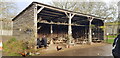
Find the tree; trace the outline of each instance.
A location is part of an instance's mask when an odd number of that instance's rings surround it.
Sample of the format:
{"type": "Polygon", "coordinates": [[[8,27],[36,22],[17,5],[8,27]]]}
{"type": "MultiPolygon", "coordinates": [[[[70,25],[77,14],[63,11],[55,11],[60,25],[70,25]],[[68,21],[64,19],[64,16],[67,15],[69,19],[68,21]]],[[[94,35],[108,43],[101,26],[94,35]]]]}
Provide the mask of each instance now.
{"type": "Polygon", "coordinates": [[[62,2],[59,0],[57,1],[59,2],[55,2],[53,1],[52,5],[56,7],[57,7],[68,10],[74,11],[74,9],[76,9],[77,2],[70,2],[67,0],[64,1],[62,0],[62,2]]]}
{"type": "Polygon", "coordinates": [[[52,5],[60,8],[73,11],[82,13],[87,14],[95,15],[95,16],[104,18],[108,19],[106,20],[110,22],[110,21],[114,21],[116,18],[116,13],[117,15],[116,9],[117,11],[117,5],[116,4],[108,5],[104,2],[71,2],[73,1],[69,2],[68,0],[62,1],[64,0],[56,2],[53,1],[52,5]],[[109,19],[110,18],[112,19],[109,19]]]}
{"type": "Polygon", "coordinates": [[[17,12],[15,11],[17,10],[15,2],[13,2],[10,0],[9,2],[6,0],[0,0],[0,16],[1,18],[0,19],[7,18],[5,19],[10,19],[14,17],[17,12]]]}
{"type": "MultiPolygon", "coordinates": [[[[107,22],[112,22],[115,24],[111,26],[114,26],[110,29],[114,32],[113,33],[117,30],[114,29],[116,24],[118,23],[116,23],[117,19],[117,4],[112,2],[108,4],[104,2],[88,2],[90,1],[84,2],[78,2],[66,0],[64,1],[65,0],[62,0],[55,2],[53,0],[52,4],[53,6],[68,10],[75,11],[73,12],[78,12],[86,14],[90,14],[98,17],[105,18],[107,19],[104,19],[106,23],[107,22]]],[[[106,29],[105,27],[104,30],[106,29]]]]}
{"type": "Polygon", "coordinates": [[[0,29],[2,30],[3,29],[8,30],[12,30],[12,20],[11,22],[12,18],[14,18],[16,13],[17,13],[17,10],[15,2],[12,2],[12,0],[6,1],[8,0],[0,0],[0,29]]]}

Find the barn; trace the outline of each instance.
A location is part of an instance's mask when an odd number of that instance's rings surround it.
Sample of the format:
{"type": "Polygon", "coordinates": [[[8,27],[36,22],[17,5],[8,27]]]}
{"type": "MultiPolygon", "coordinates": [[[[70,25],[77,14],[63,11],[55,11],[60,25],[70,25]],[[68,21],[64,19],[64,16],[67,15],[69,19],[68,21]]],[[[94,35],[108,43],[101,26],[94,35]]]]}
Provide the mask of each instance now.
{"type": "Polygon", "coordinates": [[[77,12],[70,11],[68,10],[62,9],[48,5],[37,2],[33,2],[21,12],[12,20],[13,22],[13,37],[14,35],[17,39],[28,40],[35,39],[39,37],[43,37],[41,36],[46,35],[48,39],[55,38],[65,38],[67,37],[69,41],[69,43],[71,43],[73,39],[86,39],[88,43],[91,43],[95,40],[93,39],[102,40],[104,39],[104,29],[102,27],[104,26],[104,22],[102,18],[94,16],[89,14],[85,14],[77,12]]]}

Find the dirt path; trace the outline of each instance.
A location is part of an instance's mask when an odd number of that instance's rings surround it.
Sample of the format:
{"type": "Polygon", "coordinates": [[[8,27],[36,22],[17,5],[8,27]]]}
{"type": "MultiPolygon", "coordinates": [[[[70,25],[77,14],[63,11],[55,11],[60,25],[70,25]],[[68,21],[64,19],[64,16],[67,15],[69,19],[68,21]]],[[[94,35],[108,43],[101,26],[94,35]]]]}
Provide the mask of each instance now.
{"type": "Polygon", "coordinates": [[[112,45],[111,44],[107,44],[103,43],[105,44],[101,43],[97,44],[99,43],[95,44],[89,45],[80,45],[69,48],[64,49],[60,51],[55,51],[57,50],[52,51],[48,51],[46,50],[47,53],[39,55],[42,56],[112,56],[111,49],[112,51],[112,45]]]}

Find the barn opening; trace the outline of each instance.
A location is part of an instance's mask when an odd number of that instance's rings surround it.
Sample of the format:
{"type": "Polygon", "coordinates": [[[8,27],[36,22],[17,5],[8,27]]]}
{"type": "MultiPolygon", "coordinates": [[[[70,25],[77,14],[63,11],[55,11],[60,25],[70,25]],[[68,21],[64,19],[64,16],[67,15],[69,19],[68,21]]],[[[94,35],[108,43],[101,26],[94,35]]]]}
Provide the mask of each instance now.
{"type": "MultiPolygon", "coordinates": [[[[73,39],[87,39],[88,42],[89,34],[89,29],[91,26],[91,31],[92,41],[94,41],[94,39],[97,40],[95,39],[99,40],[103,40],[104,34],[103,28],[100,27],[104,25],[103,20],[95,18],[92,20],[91,25],[89,24],[90,20],[89,22],[89,16],[79,15],[75,14],[71,20],[71,24],[69,24],[69,20],[68,16],[71,14],[69,13],[66,14],[65,12],[59,11],[52,9],[48,8],[44,8],[37,14],[37,21],[38,19],[37,26],[37,31],[38,37],[43,37],[41,36],[46,35],[48,39],[49,37],[50,39],[52,38],[59,37],[57,38],[61,37],[65,37],[64,38],[68,36],[69,30],[69,25],[71,25],[71,34],[73,35],[71,35],[73,39]]],[[[43,8],[42,7],[43,6],[38,6],[37,9],[39,12],[39,9],[43,8]]]]}

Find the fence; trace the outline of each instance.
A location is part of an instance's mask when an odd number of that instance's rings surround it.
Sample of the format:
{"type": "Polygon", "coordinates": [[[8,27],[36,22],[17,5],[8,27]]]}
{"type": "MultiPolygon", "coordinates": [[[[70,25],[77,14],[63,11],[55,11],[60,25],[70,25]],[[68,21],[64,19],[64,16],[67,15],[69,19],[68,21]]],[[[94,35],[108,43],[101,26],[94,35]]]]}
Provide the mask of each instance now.
{"type": "Polygon", "coordinates": [[[0,35],[11,36],[12,36],[13,32],[12,27],[13,29],[12,25],[13,27],[13,22],[11,21],[0,21],[0,35]]]}
{"type": "Polygon", "coordinates": [[[12,36],[13,32],[12,30],[0,30],[0,35],[12,36]]]}

